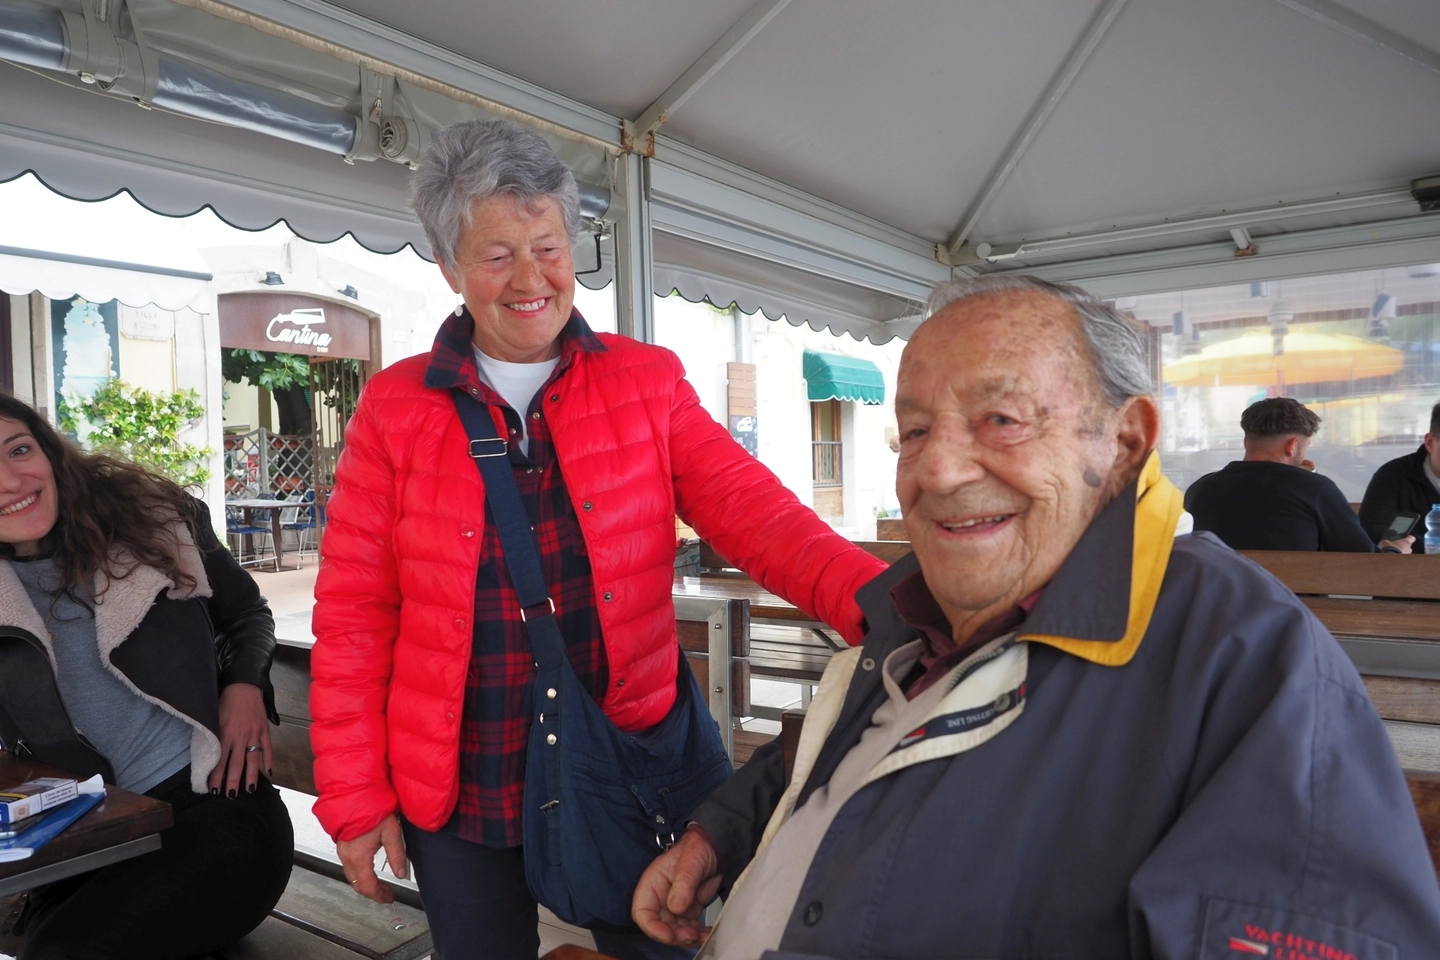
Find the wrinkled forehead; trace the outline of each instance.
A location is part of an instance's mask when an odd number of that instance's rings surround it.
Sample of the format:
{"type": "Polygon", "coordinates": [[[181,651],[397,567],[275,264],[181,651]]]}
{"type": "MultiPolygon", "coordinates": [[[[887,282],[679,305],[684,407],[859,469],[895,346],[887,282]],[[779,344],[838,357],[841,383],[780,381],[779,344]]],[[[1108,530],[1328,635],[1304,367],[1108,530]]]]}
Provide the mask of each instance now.
{"type": "Polygon", "coordinates": [[[1029,292],[981,295],[950,304],[920,326],[904,350],[898,372],[898,402],[940,390],[977,399],[1018,392],[1084,393],[1095,390],[1094,375],[1078,318],[1066,303],[1045,294],[1029,292]]]}

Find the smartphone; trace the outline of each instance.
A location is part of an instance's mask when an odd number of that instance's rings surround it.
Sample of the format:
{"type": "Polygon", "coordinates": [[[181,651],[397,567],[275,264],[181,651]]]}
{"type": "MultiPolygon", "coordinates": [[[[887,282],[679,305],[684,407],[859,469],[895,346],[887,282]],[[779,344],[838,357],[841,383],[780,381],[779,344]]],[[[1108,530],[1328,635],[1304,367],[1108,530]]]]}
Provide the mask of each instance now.
{"type": "Polygon", "coordinates": [[[1419,513],[1399,512],[1380,539],[1392,541],[1397,541],[1411,534],[1419,520],[1419,513]]]}

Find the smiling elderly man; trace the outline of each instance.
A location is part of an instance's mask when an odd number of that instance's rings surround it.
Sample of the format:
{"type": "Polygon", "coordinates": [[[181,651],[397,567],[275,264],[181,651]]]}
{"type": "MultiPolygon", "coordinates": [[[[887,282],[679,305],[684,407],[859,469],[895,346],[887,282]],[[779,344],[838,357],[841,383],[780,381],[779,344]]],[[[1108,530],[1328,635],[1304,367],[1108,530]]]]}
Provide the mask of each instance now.
{"type": "Polygon", "coordinates": [[[1440,952],[1440,891],[1399,766],[1358,676],[1333,638],[1282,584],[1207,534],[1190,534],[1179,491],[1162,476],[1154,450],[1160,430],[1142,340],[1124,318],[1078,289],[1007,277],[944,288],[902,357],[896,401],[901,443],[897,490],[915,552],[858,592],[870,629],[863,646],[835,655],[810,708],[788,785],[778,744],[767,745],[695,814],[693,827],[643,877],[634,899],[636,921],[662,942],[697,943],[700,905],[733,884],[725,910],[701,957],[742,960],[760,957],[1088,958],[1409,960],[1440,952]]]}

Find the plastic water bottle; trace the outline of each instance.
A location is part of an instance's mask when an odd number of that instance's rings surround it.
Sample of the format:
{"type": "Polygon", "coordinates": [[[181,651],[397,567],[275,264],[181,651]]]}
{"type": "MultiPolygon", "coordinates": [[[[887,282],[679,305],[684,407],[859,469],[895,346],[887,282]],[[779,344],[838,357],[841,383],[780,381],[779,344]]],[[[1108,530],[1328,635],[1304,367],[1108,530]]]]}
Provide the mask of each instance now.
{"type": "Polygon", "coordinates": [[[1433,504],[1432,508],[1425,518],[1426,532],[1423,543],[1425,554],[1440,554],[1440,504],[1433,504]]]}

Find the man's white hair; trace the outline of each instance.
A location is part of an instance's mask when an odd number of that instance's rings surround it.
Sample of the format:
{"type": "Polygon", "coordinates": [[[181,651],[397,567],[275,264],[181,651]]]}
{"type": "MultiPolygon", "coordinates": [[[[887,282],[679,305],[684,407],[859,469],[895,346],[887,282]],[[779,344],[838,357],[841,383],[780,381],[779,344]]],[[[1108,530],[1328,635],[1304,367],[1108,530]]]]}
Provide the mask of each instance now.
{"type": "Polygon", "coordinates": [[[932,292],[928,304],[931,316],[944,308],[966,299],[1005,293],[1038,293],[1054,297],[1069,306],[1079,320],[1082,333],[1091,354],[1093,371],[1101,393],[1114,408],[1120,408],[1129,397],[1154,395],[1154,388],[1146,344],[1133,322],[1103,301],[1078,286],[1049,282],[1027,275],[991,275],[972,280],[960,280],[940,284],[932,292]]]}

